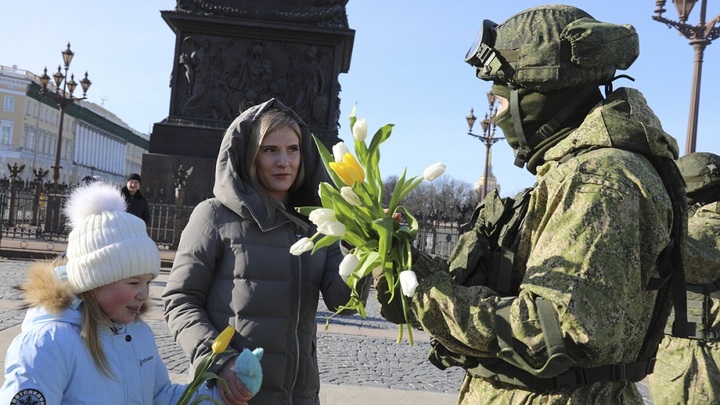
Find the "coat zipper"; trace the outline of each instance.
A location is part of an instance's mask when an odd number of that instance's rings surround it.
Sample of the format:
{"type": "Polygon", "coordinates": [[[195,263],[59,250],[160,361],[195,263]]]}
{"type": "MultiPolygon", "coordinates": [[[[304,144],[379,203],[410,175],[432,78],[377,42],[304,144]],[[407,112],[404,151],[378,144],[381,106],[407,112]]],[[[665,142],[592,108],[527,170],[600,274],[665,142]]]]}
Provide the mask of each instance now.
{"type": "MultiPolygon", "coordinates": [[[[297,256],[298,264],[298,297],[295,330],[296,357],[294,378],[291,388],[291,399],[293,394],[295,385],[298,378],[300,358],[300,348],[298,335],[298,331],[300,320],[302,296],[301,298],[303,275],[302,256],[297,256]]],[[[296,241],[300,240],[303,236],[300,227],[296,225],[295,234],[296,241]]]]}

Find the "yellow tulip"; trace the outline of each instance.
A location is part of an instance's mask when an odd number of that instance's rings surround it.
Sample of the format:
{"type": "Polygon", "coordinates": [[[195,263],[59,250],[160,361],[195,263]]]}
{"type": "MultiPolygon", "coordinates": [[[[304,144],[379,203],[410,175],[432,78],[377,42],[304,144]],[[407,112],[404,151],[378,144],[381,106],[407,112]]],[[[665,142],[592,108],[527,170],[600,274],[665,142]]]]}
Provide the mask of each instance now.
{"type": "Polygon", "coordinates": [[[366,177],[362,167],[351,153],[345,153],[341,162],[330,162],[329,164],[331,168],[341,179],[346,185],[352,186],[355,182],[362,183],[366,177]]]}
{"type": "Polygon", "coordinates": [[[225,351],[230,342],[234,335],[235,331],[234,327],[228,325],[213,342],[211,348],[214,354],[219,354],[225,351]]]}

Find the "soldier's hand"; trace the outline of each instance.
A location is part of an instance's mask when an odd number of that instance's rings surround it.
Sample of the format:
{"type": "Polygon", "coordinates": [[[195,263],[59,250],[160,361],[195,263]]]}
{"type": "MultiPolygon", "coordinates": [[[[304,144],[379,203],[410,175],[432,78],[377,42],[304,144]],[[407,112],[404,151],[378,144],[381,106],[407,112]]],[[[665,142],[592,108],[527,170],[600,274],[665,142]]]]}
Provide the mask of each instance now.
{"type": "Polygon", "coordinates": [[[399,286],[395,291],[392,301],[390,301],[391,293],[388,287],[388,284],[384,276],[375,278],[375,286],[377,293],[377,299],[381,306],[381,316],[390,322],[397,324],[403,324],[407,323],[403,309],[402,300],[403,298],[399,286]]]}

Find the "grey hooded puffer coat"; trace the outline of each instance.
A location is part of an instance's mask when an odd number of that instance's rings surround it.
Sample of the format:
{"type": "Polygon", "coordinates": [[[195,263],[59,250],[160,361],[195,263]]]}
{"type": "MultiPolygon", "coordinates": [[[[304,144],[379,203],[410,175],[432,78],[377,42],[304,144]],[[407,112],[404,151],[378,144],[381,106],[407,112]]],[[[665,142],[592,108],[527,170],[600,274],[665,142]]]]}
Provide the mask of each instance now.
{"type": "MultiPolygon", "coordinates": [[[[194,365],[209,352],[213,339],[230,323],[238,332],[230,344],[235,351],[263,347],[262,367],[264,376],[261,391],[251,400],[252,404],[318,404],[320,384],[316,352],[316,314],[320,292],[328,308],[335,309],[347,303],[352,292],[339,275],[338,268],[343,256],[337,244],[299,256],[289,255],[290,246],[301,238],[315,234],[315,227],[289,207],[275,203],[269,213],[261,197],[240,174],[242,167],[238,157],[244,157],[252,126],[261,114],[271,108],[286,110],[295,116],[301,128],[302,161],[305,166],[305,181],[300,189],[290,193],[295,205],[320,205],[317,191],[319,183],[328,179],[309,130],[299,117],[279,101],[273,99],[245,111],[233,122],[224,135],[217,160],[214,197],[201,203],[195,208],[181,237],[173,267],[163,294],[166,321],[173,336],[194,365]]],[[[227,356],[217,364],[216,370],[231,358],[227,356]]]]}

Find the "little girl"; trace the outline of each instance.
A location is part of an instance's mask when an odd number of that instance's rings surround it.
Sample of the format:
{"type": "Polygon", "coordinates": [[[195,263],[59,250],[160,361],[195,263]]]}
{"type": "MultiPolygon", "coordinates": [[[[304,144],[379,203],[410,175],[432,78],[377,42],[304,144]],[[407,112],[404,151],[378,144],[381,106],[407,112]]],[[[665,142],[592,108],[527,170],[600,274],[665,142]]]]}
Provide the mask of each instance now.
{"type": "MultiPolygon", "coordinates": [[[[138,317],[145,307],[151,281],[159,274],[160,259],[156,244],[148,237],[144,220],[126,212],[123,198],[117,188],[101,182],[95,182],[73,191],[64,210],[72,229],[68,241],[66,265],[56,267],[50,263],[38,263],[31,268],[23,290],[30,307],[22,325],[22,330],[9,347],[5,362],[5,381],[0,391],[0,404],[174,404],[179,398],[186,386],[171,383],[166,367],[159,353],[151,328],[138,317]]],[[[210,389],[204,385],[198,393],[220,398],[217,385],[210,389]]]]}

